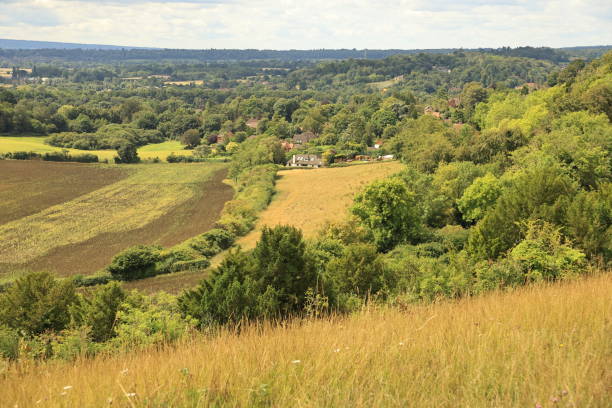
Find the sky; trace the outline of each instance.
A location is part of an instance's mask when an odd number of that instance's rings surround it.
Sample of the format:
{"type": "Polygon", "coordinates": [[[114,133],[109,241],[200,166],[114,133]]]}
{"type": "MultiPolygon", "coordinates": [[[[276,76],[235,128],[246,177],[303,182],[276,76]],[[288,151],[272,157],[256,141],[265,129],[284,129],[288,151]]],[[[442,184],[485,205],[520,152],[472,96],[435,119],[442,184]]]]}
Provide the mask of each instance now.
{"type": "Polygon", "coordinates": [[[388,49],[469,48],[511,46],[545,46],[556,47],[612,44],[612,1],[606,0],[303,0],[0,0],[0,38],[171,48],[190,48],[195,49],[224,48],[291,49],[350,48],[388,49]]]}

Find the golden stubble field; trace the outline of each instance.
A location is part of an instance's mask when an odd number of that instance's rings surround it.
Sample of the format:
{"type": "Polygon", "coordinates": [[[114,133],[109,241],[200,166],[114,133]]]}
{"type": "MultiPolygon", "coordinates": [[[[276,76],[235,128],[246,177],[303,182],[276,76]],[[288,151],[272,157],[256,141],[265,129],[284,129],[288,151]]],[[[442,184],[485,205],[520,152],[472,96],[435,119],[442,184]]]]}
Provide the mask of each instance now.
{"type": "MultiPolygon", "coordinates": [[[[50,270],[61,276],[94,272],[108,264],[113,255],[131,245],[155,243],[169,246],[210,229],[219,215],[224,204],[233,194],[232,188],[223,183],[227,168],[227,164],[219,163],[131,165],[127,166],[62,164],[34,161],[0,161],[0,168],[20,166],[23,170],[20,177],[16,174],[0,191],[0,198],[4,195],[13,197],[21,182],[37,169],[39,177],[32,181],[38,189],[37,194],[53,196],[56,200],[47,200],[47,206],[39,200],[34,212],[24,213],[21,218],[9,219],[0,226],[0,278],[20,270],[50,270]],[[112,182],[92,191],[88,189],[92,174],[106,171],[112,182]],[[77,194],[65,194],[65,201],[59,201],[56,196],[61,195],[63,185],[67,192],[76,190],[77,194]],[[63,176],[45,170],[63,168],[63,176]],[[112,180],[118,170],[122,171],[122,178],[112,180]],[[74,185],[82,185],[81,190],[74,185]]],[[[26,204],[37,197],[31,194],[17,195],[26,204]]],[[[12,199],[8,207],[21,208],[21,201],[12,199]]]]}
{"type": "Polygon", "coordinates": [[[263,225],[272,226],[280,224],[288,224],[300,228],[307,238],[313,237],[327,222],[340,221],[346,218],[348,209],[352,203],[354,195],[371,182],[388,176],[398,172],[405,167],[399,162],[381,162],[331,168],[285,170],[279,171],[276,186],[276,193],[269,207],[261,213],[255,230],[237,242],[245,248],[252,248],[258,239],[263,225]]]}
{"type": "Polygon", "coordinates": [[[606,274],[569,282],[528,287],[507,293],[494,293],[481,297],[419,306],[368,308],[351,316],[291,322],[278,326],[267,324],[244,328],[240,334],[225,329],[213,337],[199,335],[172,347],[135,351],[121,355],[78,360],[72,363],[52,362],[0,366],[0,406],[89,407],[195,407],[218,406],[247,407],[482,407],[609,407],[611,402],[612,366],[612,275],[606,274]]]}

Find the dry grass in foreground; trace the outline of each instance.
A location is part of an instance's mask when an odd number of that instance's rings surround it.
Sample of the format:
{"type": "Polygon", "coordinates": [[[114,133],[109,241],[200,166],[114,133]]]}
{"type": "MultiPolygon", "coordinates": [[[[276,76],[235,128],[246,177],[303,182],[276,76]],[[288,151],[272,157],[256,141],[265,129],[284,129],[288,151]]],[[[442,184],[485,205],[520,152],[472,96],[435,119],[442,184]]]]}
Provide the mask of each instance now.
{"type": "Polygon", "coordinates": [[[346,219],[348,207],[352,204],[354,195],[365,186],[378,179],[382,179],[403,169],[403,165],[399,161],[380,162],[331,168],[286,170],[278,172],[279,178],[276,184],[276,193],[269,207],[261,213],[255,230],[237,242],[246,249],[254,247],[261,233],[261,229],[264,225],[273,226],[280,224],[289,224],[301,229],[306,237],[312,237],[326,222],[346,219]]]}
{"type": "Polygon", "coordinates": [[[485,297],[408,308],[403,311],[369,309],[348,318],[297,322],[281,327],[251,327],[239,335],[227,331],[211,339],[197,338],[173,348],[67,363],[43,363],[39,365],[9,367],[0,378],[0,406],[10,406],[81,407],[126,406],[171,407],[225,406],[324,407],[609,407],[611,402],[612,366],[611,316],[612,308],[612,277],[610,274],[548,287],[532,287],[505,294],[495,293],[485,297]]]}

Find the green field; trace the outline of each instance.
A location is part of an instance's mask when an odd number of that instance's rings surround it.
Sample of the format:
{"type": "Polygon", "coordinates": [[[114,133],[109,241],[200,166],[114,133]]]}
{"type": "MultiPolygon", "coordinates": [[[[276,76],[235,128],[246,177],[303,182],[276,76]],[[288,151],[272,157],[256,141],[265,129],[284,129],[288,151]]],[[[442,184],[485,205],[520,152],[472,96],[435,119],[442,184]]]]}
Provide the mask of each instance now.
{"type": "MultiPolygon", "coordinates": [[[[44,153],[63,150],[62,148],[50,146],[44,143],[45,137],[36,136],[26,137],[0,136],[0,154],[18,151],[30,151],[38,153],[44,153]]],[[[165,142],[143,146],[138,149],[139,156],[143,159],[151,159],[155,158],[164,159],[171,154],[191,155],[191,151],[184,150],[184,145],[177,141],[167,141],[165,142]]],[[[116,150],[90,150],[66,149],[72,154],[77,154],[90,153],[98,156],[99,160],[112,160],[116,155],[116,150]]]]}
{"type": "Polygon", "coordinates": [[[0,187],[0,202],[8,202],[4,211],[20,215],[0,224],[0,275],[11,274],[16,270],[51,270],[62,276],[94,272],[108,263],[114,254],[131,245],[150,243],[173,245],[212,227],[225,202],[233,196],[232,188],[222,182],[226,172],[226,165],[219,163],[203,163],[184,165],[156,164],[123,166],[105,165],[83,165],[71,163],[54,163],[35,161],[0,161],[0,174],[8,171],[9,166],[14,176],[0,187]],[[67,191],[76,184],[89,185],[92,175],[83,169],[93,169],[112,172],[121,169],[124,173],[123,178],[89,192],[71,198],[67,192],[65,201],[58,200],[63,185],[67,191]],[[32,199],[30,194],[19,195],[23,200],[10,200],[19,185],[27,186],[29,178],[35,180],[42,196],[37,199],[40,205],[31,212],[21,214],[16,210],[32,199]],[[51,172],[59,166],[66,171],[61,175],[51,172]],[[44,205],[47,196],[55,197],[48,206],[44,205]],[[37,176],[30,176],[35,170],[39,170],[37,176]]]}

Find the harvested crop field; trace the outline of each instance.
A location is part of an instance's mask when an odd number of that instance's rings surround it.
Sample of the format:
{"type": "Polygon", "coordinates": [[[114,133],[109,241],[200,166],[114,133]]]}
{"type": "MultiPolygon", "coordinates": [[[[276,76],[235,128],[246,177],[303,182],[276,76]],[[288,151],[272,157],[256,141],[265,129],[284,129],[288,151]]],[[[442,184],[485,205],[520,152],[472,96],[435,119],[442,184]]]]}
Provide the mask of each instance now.
{"type": "Polygon", "coordinates": [[[326,222],[343,220],[347,215],[347,211],[353,200],[354,195],[362,188],[373,181],[398,172],[403,168],[402,163],[395,162],[382,162],[330,168],[285,170],[278,173],[279,178],[276,184],[276,193],[270,205],[260,216],[256,229],[238,242],[245,248],[252,248],[259,237],[261,228],[266,225],[290,224],[301,229],[306,237],[312,237],[326,222]]]}
{"type": "Polygon", "coordinates": [[[213,225],[227,200],[232,199],[233,189],[223,182],[226,172],[226,165],[218,163],[202,164],[176,165],[160,164],[117,167],[129,172],[128,176],[118,181],[75,198],[44,209],[34,214],[0,225],[0,234],[4,238],[0,243],[0,277],[16,270],[49,270],[61,276],[92,273],[107,265],[116,253],[130,246],[138,244],[156,244],[170,246],[210,229],[213,225]]]}
{"type": "Polygon", "coordinates": [[[118,181],[128,174],[118,167],[93,166],[84,164],[72,163],[59,163],[35,161],[0,160],[0,225],[19,218],[34,214],[46,208],[72,199],[118,181]]]}

